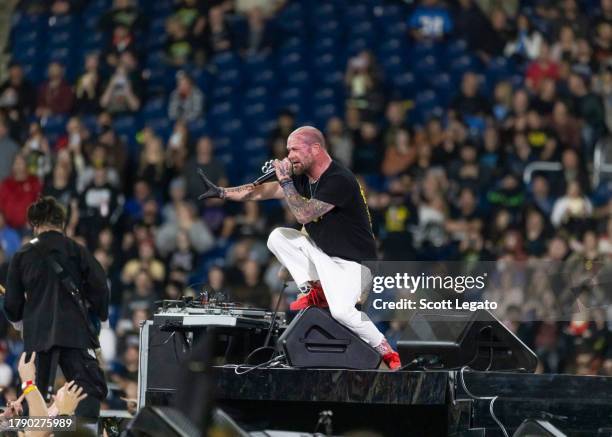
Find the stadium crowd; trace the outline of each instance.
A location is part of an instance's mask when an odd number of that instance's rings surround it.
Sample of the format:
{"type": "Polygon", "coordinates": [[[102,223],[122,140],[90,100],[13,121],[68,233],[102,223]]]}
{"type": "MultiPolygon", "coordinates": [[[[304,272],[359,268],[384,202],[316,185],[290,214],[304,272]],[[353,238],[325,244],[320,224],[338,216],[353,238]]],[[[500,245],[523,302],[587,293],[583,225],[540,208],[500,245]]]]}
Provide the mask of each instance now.
{"type": "MultiPolygon", "coordinates": [[[[0,279],[5,277],[10,258],[31,235],[26,223],[26,207],[40,195],[55,195],[69,210],[68,234],[90,248],[107,272],[112,292],[111,322],[102,328],[102,350],[108,378],[117,388],[106,402],[108,408],[125,408],[119,397],[136,398],[139,323],[151,317],[156,301],[207,290],[232,301],[269,308],[283,288],[276,274],[280,267],[265,246],[268,233],[274,226],[299,226],[282,202],[231,204],[215,198],[200,203],[199,167],[219,186],[249,182],[265,159],[285,157],[286,138],[295,127],[310,122],[325,132],[331,154],[358,174],[365,189],[382,260],[515,261],[521,268],[501,270],[492,283],[490,294],[505,301],[504,313],[510,326],[541,356],[541,371],[612,375],[612,313],[606,309],[605,290],[584,292],[589,304],[576,317],[561,321],[552,303],[564,292],[563,275],[549,267],[563,265],[579,276],[609,269],[612,252],[612,184],[592,184],[596,147],[612,128],[612,0],[517,1],[475,0],[366,1],[330,1],[312,18],[332,41],[335,36],[323,14],[364,14],[363,28],[393,12],[398,34],[377,44],[347,41],[332,63],[342,62],[340,76],[331,78],[335,92],[330,112],[320,111],[320,96],[314,96],[312,108],[280,91],[276,95],[272,122],[252,116],[255,127],[229,123],[231,135],[217,132],[225,89],[234,87],[233,70],[219,59],[248,64],[254,59],[275,56],[285,80],[301,80],[284,41],[300,40],[297,54],[305,56],[327,42],[310,23],[310,32],[295,11],[309,8],[309,1],[219,0],[182,0],[162,2],[161,19],[150,20],[149,2],[115,1],[22,0],[15,15],[26,21],[41,16],[48,21],[83,16],[104,5],[94,22],[101,37],[96,50],[84,52],[79,66],[59,56],[49,58],[44,79],[15,60],[0,90],[0,279]],[[261,144],[250,150],[246,141],[256,131],[261,144]],[[155,38],[155,57],[147,51],[155,38]],[[215,88],[207,86],[209,76],[215,77],[215,88]],[[411,57],[396,61],[397,52],[411,57]],[[558,166],[535,167],[542,162],[558,166]]],[[[5,401],[16,400],[17,361],[22,349],[19,334],[3,319],[0,324],[0,383],[5,401]]],[[[284,310],[297,289],[282,294],[284,310]]],[[[387,328],[391,337],[402,328],[393,322],[387,328]]],[[[308,92],[316,94],[315,84],[306,82],[308,92]]]]}

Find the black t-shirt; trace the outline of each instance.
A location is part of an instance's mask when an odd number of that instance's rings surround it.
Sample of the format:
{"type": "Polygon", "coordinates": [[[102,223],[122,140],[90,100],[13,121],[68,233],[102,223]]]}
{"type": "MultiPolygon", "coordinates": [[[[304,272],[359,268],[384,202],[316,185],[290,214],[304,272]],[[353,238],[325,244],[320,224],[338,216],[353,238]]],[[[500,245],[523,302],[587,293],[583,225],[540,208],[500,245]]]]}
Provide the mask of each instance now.
{"type": "Polygon", "coordinates": [[[333,209],[318,219],[305,225],[306,230],[317,246],[330,256],[358,262],[376,259],[376,247],[371,225],[371,221],[364,194],[355,176],[345,167],[333,160],[328,169],[322,174],[317,183],[309,184],[308,176],[304,175],[293,176],[293,180],[298,193],[307,198],[313,198],[334,205],[333,209]]]}

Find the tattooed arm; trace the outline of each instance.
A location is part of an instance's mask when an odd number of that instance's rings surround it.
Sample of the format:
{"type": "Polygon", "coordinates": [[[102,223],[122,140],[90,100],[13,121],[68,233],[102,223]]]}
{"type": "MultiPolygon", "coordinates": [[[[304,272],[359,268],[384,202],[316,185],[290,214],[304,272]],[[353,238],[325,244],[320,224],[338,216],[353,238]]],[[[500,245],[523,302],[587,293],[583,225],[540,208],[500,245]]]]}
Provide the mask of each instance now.
{"type": "Polygon", "coordinates": [[[222,188],[222,198],[237,201],[263,200],[274,199],[283,199],[283,192],[278,182],[268,182],[256,186],[252,184],[248,184],[234,187],[222,188]]]}
{"type": "Polygon", "coordinates": [[[209,198],[218,198],[236,201],[262,200],[273,199],[283,199],[283,192],[278,183],[274,182],[265,183],[257,186],[250,184],[234,187],[223,188],[219,187],[209,180],[201,169],[198,169],[198,174],[204,186],[205,190],[203,194],[199,196],[199,200],[203,200],[209,198]]]}
{"type": "Polygon", "coordinates": [[[334,205],[315,199],[307,199],[299,194],[296,189],[291,178],[292,170],[292,164],[287,158],[282,161],[275,161],[274,164],[276,170],[276,174],[281,188],[288,205],[290,209],[300,224],[306,224],[319,218],[332,209],[334,205]]]}
{"type": "Polygon", "coordinates": [[[334,205],[315,199],[307,199],[298,193],[291,179],[281,184],[288,206],[300,224],[306,224],[319,218],[334,208],[334,205]]]}

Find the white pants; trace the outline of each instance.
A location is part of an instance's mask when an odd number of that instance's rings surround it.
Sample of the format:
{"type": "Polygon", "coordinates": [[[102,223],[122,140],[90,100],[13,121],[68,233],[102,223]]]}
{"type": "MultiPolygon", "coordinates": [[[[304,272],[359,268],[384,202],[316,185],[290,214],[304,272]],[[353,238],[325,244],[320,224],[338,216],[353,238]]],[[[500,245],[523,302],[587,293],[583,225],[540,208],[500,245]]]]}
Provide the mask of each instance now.
{"type": "Polygon", "coordinates": [[[356,262],[328,256],[306,235],[294,229],[288,228],[276,228],[271,233],[268,239],[267,245],[270,250],[287,269],[297,284],[301,285],[309,281],[320,281],[333,318],[357,334],[372,347],[380,345],[384,338],[383,334],[378,330],[366,314],[358,311],[355,306],[362,292],[371,285],[371,277],[370,270],[356,262]]]}

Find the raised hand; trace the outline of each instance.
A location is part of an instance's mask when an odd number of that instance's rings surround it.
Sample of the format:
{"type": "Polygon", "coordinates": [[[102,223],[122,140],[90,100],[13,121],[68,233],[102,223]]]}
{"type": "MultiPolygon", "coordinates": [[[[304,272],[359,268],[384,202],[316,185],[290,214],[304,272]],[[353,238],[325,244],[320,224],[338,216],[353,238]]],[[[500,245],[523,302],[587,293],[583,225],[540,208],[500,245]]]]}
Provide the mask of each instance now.
{"type": "Polygon", "coordinates": [[[57,393],[55,397],[55,405],[57,408],[59,415],[73,415],[79,403],[87,397],[87,393],[83,393],[83,389],[76,384],[75,381],[71,381],[64,384],[64,385],[57,393]]]}
{"type": "Polygon", "coordinates": [[[198,174],[204,185],[205,189],[204,193],[201,194],[198,198],[198,200],[202,200],[210,198],[219,198],[223,199],[225,194],[223,188],[218,187],[207,178],[205,174],[202,170],[198,168],[197,170],[198,174]]]}
{"type": "Polygon", "coordinates": [[[36,381],[36,370],[35,363],[36,353],[34,352],[32,353],[29,361],[26,361],[26,351],[21,356],[18,365],[18,372],[20,376],[22,382],[31,381],[36,381]]]}

